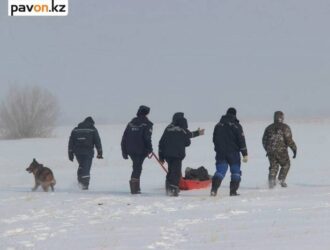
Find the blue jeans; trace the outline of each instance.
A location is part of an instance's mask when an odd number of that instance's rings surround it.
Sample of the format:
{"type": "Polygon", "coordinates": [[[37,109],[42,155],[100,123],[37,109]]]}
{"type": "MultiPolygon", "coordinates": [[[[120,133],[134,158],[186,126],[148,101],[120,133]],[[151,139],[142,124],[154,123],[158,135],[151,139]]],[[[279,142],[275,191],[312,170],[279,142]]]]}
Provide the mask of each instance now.
{"type": "Polygon", "coordinates": [[[219,155],[216,164],[216,169],[215,176],[221,179],[222,180],[224,179],[229,167],[230,168],[231,176],[231,181],[238,182],[240,182],[241,178],[241,167],[240,156],[239,152],[235,152],[224,156],[219,159],[219,155]]]}

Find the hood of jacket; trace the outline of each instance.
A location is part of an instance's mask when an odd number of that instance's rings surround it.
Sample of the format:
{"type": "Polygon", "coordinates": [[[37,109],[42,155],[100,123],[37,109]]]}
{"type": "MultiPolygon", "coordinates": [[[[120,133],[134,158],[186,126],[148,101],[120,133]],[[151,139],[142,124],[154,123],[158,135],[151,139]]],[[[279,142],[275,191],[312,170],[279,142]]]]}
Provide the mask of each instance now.
{"type": "Polygon", "coordinates": [[[234,122],[239,123],[239,121],[236,117],[235,115],[227,114],[225,115],[223,115],[220,120],[221,123],[225,123],[234,122]]]}
{"type": "Polygon", "coordinates": [[[182,112],[177,112],[173,115],[172,120],[172,124],[176,124],[176,122],[180,119],[184,118],[184,113],[182,112]]]}
{"type": "Polygon", "coordinates": [[[83,122],[79,123],[78,128],[93,128],[95,123],[92,117],[87,117],[83,122]]]}
{"type": "Polygon", "coordinates": [[[274,123],[283,123],[284,119],[284,113],[281,111],[276,111],[274,114],[274,123]]]}

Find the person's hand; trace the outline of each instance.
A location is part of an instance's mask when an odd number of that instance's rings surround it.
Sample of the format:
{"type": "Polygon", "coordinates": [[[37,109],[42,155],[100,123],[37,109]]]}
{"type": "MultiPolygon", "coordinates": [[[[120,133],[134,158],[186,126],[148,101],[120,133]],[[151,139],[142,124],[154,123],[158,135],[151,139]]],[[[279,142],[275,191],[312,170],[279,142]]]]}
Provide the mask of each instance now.
{"type": "Polygon", "coordinates": [[[248,155],[244,156],[242,161],[245,163],[249,162],[248,161],[248,156],[246,156],[248,155]]]}
{"type": "Polygon", "coordinates": [[[198,128],[198,132],[200,136],[205,134],[205,129],[202,129],[198,128]]]}
{"type": "Polygon", "coordinates": [[[103,157],[102,153],[98,153],[97,155],[97,159],[103,159],[103,157]]]}
{"type": "Polygon", "coordinates": [[[122,153],[122,155],[123,159],[127,160],[128,158],[128,154],[124,153],[122,153]]]}
{"type": "Polygon", "coordinates": [[[73,162],[74,159],[74,155],[72,151],[71,150],[68,154],[69,160],[73,162]]]}
{"type": "Polygon", "coordinates": [[[297,154],[297,150],[293,151],[293,159],[295,159],[297,154]]]}

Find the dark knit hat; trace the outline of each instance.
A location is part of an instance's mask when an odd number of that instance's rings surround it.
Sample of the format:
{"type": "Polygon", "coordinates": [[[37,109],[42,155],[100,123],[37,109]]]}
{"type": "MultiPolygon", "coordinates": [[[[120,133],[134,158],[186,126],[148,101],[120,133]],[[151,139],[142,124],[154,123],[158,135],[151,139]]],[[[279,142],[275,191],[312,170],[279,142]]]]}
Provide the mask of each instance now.
{"type": "Polygon", "coordinates": [[[150,108],[146,106],[142,105],[141,105],[138,110],[137,112],[137,116],[145,116],[149,114],[150,110],[150,108]]]}
{"type": "Polygon", "coordinates": [[[237,112],[235,108],[231,107],[227,110],[226,114],[229,115],[237,116],[236,115],[237,112]]]}

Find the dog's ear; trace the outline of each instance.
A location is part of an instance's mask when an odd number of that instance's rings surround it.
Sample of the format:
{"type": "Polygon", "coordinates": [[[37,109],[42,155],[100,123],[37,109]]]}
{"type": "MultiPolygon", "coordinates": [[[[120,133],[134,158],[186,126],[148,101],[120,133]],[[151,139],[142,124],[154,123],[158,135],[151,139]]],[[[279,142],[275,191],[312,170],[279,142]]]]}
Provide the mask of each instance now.
{"type": "Polygon", "coordinates": [[[33,157],[33,162],[36,163],[37,163],[36,159],[34,158],[33,157]]]}

